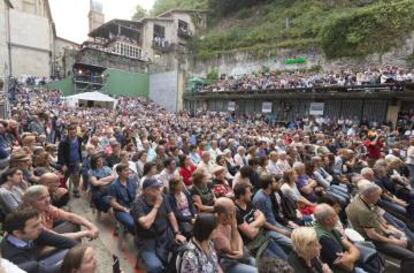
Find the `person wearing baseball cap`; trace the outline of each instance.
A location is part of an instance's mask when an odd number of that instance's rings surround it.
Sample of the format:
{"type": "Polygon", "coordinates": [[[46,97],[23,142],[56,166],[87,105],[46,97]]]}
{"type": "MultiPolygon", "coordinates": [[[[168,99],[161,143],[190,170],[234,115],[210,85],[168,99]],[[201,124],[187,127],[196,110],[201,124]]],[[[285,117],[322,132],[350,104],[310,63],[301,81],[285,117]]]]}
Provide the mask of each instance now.
{"type": "Polygon", "coordinates": [[[142,188],[142,194],[137,197],[133,204],[130,212],[135,222],[136,230],[135,234],[136,240],[136,245],[141,259],[147,268],[147,272],[160,273],[164,272],[168,261],[168,256],[170,252],[176,245],[185,243],[186,239],[180,232],[177,220],[170,206],[162,192],[163,184],[160,180],[153,178],[148,178],[143,181],[142,188]]]}

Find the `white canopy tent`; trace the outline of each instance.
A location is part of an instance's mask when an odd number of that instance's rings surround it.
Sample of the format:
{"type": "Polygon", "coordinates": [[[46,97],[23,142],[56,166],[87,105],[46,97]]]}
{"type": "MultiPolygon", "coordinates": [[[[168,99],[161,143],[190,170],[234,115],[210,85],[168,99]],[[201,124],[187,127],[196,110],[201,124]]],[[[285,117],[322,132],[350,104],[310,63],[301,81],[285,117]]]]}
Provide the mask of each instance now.
{"type": "Polygon", "coordinates": [[[101,93],[97,91],[93,91],[95,92],[85,92],[70,96],[64,98],[68,106],[72,107],[83,106],[99,106],[109,108],[115,108],[117,103],[117,100],[107,95],[101,93]]]}

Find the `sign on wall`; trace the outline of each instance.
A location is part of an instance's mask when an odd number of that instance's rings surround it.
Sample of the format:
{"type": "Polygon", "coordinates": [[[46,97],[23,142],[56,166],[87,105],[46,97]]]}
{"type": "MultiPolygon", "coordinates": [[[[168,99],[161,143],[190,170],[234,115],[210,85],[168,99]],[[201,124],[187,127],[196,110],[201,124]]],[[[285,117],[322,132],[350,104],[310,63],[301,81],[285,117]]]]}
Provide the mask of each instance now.
{"type": "Polygon", "coordinates": [[[263,102],[262,105],[262,113],[272,113],[272,102],[263,102]]]}
{"type": "Polygon", "coordinates": [[[320,103],[314,102],[310,104],[310,108],[309,113],[311,115],[319,116],[324,114],[324,107],[325,103],[320,103]]]}
{"type": "Polygon", "coordinates": [[[228,111],[233,112],[236,110],[236,102],[234,101],[229,101],[228,104],[228,111]]]}

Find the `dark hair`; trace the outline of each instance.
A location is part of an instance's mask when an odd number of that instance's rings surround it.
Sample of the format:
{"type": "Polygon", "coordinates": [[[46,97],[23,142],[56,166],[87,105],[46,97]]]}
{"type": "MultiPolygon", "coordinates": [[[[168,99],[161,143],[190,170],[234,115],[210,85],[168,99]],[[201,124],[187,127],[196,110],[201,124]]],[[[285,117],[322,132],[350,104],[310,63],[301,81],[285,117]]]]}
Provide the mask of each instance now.
{"type": "Polygon", "coordinates": [[[77,124],[76,123],[72,123],[68,126],[68,130],[78,129],[77,128],[77,124]]]}
{"type": "Polygon", "coordinates": [[[26,222],[31,219],[40,217],[39,213],[36,209],[30,208],[24,208],[11,213],[7,215],[4,223],[3,228],[8,234],[13,234],[13,230],[14,231],[18,230],[23,231],[26,225],[26,222]]]}
{"type": "Polygon", "coordinates": [[[181,176],[180,178],[173,178],[169,180],[169,190],[171,194],[175,194],[176,190],[177,187],[180,182],[182,182],[181,176]]]}
{"type": "Polygon", "coordinates": [[[239,199],[241,196],[245,195],[247,188],[253,189],[252,188],[252,187],[249,183],[245,182],[240,182],[235,185],[233,190],[235,198],[235,199],[239,199]]]}
{"type": "Polygon", "coordinates": [[[116,171],[118,175],[124,170],[129,168],[130,167],[126,164],[118,164],[116,167],[116,171]]]}
{"type": "Polygon", "coordinates": [[[267,166],[263,165],[266,163],[268,159],[267,156],[265,156],[258,158],[257,161],[260,166],[265,167],[267,166]]]}
{"type": "Polygon", "coordinates": [[[141,157],[144,152],[145,151],[139,151],[141,152],[136,152],[132,155],[131,160],[131,161],[136,162],[137,162],[140,157],[141,157]]]}
{"type": "Polygon", "coordinates": [[[260,185],[262,189],[266,189],[272,184],[274,177],[270,175],[261,175],[259,181],[260,179],[260,185]]]}
{"type": "Polygon", "coordinates": [[[225,157],[222,155],[217,155],[216,160],[216,164],[219,165],[221,164],[219,164],[220,160],[221,160],[225,157]]]}
{"type": "Polygon", "coordinates": [[[99,153],[95,154],[94,153],[91,157],[90,162],[91,169],[93,170],[97,169],[97,163],[99,159],[103,159],[102,155],[99,153]]]}
{"type": "Polygon", "coordinates": [[[176,161],[172,158],[166,158],[163,163],[164,163],[164,167],[166,168],[173,162],[174,162],[176,161]]]}
{"type": "Polygon", "coordinates": [[[165,147],[161,144],[159,144],[156,148],[156,154],[157,154],[162,150],[166,151],[165,150],[165,147]]]}
{"type": "Polygon", "coordinates": [[[187,155],[180,155],[178,156],[179,160],[179,167],[184,167],[185,165],[185,160],[187,159],[187,155]]]}
{"type": "Polygon", "coordinates": [[[152,168],[156,166],[157,165],[153,162],[148,162],[144,164],[143,172],[143,176],[145,176],[150,172],[152,168]]]}
{"type": "Polygon", "coordinates": [[[192,181],[193,185],[198,186],[201,184],[202,184],[203,180],[206,176],[206,174],[204,170],[202,169],[197,169],[193,172],[192,177],[192,181]]]}
{"type": "Polygon", "coordinates": [[[240,169],[240,173],[243,178],[250,178],[254,170],[253,169],[251,166],[244,166],[240,169]]]}
{"type": "Polygon", "coordinates": [[[79,269],[82,263],[83,258],[85,254],[85,253],[89,246],[82,244],[78,244],[68,251],[65,256],[61,267],[61,273],[72,273],[74,269],[75,270],[79,269]]]}
{"type": "Polygon", "coordinates": [[[5,184],[3,183],[7,182],[8,178],[11,176],[15,175],[20,169],[15,167],[13,167],[8,169],[2,174],[1,179],[0,185],[1,184],[5,184]]]}
{"type": "Polygon", "coordinates": [[[197,216],[194,226],[193,231],[193,235],[196,240],[200,242],[208,240],[211,234],[216,227],[217,225],[217,221],[215,215],[211,213],[202,213],[197,216]]]}
{"type": "Polygon", "coordinates": [[[305,163],[305,172],[307,175],[312,177],[314,172],[316,168],[316,165],[314,161],[308,161],[306,162],[305,163]]]}
{"type": "Polygon", "coordinates": [[[293,273],[295,272],[293,268],[285,261],[274,257],[264,257],[259,260],[258,265],[258,272],[261,273],[293,273]]]}
{"type": "Polygon", "coordinates": [[[258,165],[258,159],[254,157],[248,160],[248,165],[251,166],[258,165]]]}
{"type": "Polygon", "coordinates": [[[332,207],[339,205],[340,207],[340,204],[337,198],[331,194],[327,193],[328,194],[325,194],[319,198],[318,198],[317,202],[320,204],[325,203],[331,206],[332,207]]]}

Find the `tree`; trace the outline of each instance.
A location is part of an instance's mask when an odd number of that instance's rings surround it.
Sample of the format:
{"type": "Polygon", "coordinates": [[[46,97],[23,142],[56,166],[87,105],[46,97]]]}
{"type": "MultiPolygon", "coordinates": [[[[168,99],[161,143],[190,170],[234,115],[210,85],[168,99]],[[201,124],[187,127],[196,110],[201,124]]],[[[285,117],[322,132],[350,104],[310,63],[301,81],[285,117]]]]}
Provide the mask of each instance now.
{"type": "Polygon", "coordinates": [[[132,16],[132,20],[133,20],[137,21],[141,19],[147,15],[148,15],[148,14],[147,10],[142,7],[143,6],[137,5],[136,8],[134,15],[132,16]]]}
{"type": "Polygon", "coordinates": [[[207,0],[156,0],[150,14],[156,16],[162,13],[171,9],[177,8],[186,9],[205,9],[208,7],[207,0]]]}

